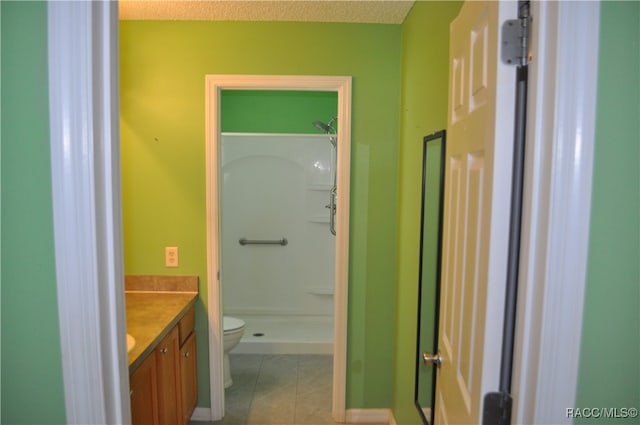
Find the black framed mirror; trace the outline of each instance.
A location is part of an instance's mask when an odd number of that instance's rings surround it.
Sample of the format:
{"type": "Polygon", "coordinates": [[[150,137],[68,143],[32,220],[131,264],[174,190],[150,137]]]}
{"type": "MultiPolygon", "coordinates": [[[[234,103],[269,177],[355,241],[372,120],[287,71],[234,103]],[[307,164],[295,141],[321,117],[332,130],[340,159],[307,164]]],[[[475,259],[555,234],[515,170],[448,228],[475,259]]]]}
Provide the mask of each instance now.
{"type": "Polygon", "coordinates": [[[441,256],[443,202],[446,141],[446,131],[441,130],[423,138],[423,145],[422,195],[418,292],[418,322],[415,382],[415,403],[424,424],[433,424],[433,416],[435,401],[435,389],[437,365],[432,362],[427,364],[424,360],[425,352],[433,355],[438,352],[437,342],[438,334],[439,299],[441,256]]]}

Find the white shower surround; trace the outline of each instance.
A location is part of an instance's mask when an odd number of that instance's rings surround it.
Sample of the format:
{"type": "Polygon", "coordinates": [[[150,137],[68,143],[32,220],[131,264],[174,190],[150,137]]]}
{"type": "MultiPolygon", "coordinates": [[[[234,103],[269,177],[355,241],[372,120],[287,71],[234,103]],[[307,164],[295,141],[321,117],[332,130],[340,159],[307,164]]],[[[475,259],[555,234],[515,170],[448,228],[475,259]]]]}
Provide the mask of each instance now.
{"type": "Polygon", "coordinates": [[[243,133],[223,133],[221,151],[221,204],[222,208],[221,243],[221,277],[224,315],[242,318],[247,324],[242,341],[234,351],[240,353],[287,354],[331,354],[333,349],[333,296],[335,269],[335,238],[329,231],[329,211],[326,207],[335,172],[335,153],[326,135],[243,133]],[[240,238],[251,240],[274,240],[287,239],[287,245],[240,245],[240,238]]]}

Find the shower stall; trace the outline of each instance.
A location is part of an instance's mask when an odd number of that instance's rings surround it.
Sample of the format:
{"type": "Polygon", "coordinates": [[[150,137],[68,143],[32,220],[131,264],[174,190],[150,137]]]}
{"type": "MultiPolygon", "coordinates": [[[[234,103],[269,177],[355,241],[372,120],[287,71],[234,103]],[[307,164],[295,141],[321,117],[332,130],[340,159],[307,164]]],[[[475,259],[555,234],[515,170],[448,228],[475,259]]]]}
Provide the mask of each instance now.
{"type": "Polygon", "coordinates": [[[335,209],[335,139],[326,127],[323,135],[294,134],[222,133],[220,166],[221,244],[221,277],[224,315],[241,318],[246,324],[243,338],[234,353],[308,354],[331,354],[333,349],[333,296],[335,273],[335,238],[330,231],[335,209]]]}

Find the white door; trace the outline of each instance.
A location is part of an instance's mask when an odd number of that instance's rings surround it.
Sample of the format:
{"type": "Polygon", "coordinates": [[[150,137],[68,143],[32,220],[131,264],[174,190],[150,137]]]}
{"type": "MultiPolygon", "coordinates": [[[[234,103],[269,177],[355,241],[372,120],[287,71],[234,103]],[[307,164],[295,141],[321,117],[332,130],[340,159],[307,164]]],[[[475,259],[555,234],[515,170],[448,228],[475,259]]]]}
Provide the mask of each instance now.
{"type": "Polygon", "coordinates": [[[444,211],[442,281],[440,300],[439,344],[442,362],[437,374],[435,424],[481,423],[482,396],[487,392],[498,390],[505,288],[511,183],[515,84],[515,68],[499,63],[499,25],[506,19],[517,18],[517,4],[513,2],[494,2],[466,1],[450,28],[449,79],[449,101],[444,211]]]}

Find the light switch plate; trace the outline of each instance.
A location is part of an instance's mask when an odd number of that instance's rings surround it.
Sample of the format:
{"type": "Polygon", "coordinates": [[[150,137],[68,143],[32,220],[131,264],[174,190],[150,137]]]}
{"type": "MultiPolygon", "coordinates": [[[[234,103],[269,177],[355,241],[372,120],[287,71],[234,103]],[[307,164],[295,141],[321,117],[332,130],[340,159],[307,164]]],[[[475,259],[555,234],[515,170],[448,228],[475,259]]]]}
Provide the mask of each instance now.
{"type": "Polygon", "coordinates": [[[178,251],[178,247],[165,247],[165,266],[168,267],[178,267],[179,263],[178,251]]]}

